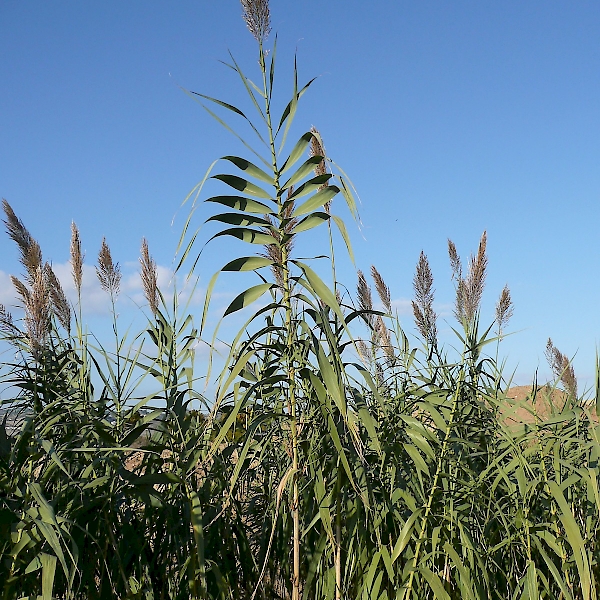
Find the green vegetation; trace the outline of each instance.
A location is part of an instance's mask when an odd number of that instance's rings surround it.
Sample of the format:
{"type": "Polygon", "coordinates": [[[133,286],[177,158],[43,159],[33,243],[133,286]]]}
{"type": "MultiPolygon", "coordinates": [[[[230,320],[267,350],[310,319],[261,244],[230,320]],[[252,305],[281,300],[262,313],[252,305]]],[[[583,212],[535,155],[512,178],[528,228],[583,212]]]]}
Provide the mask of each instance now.
{"type": "MultiPolygon", "coordinates": [[[[258,283],[236,296],[224,316],[253,305],[256,309],[232,342],[214,397],[204,398],[194,364],[194,347],[204,334],[217,273],[211,281],[197,330],[188,309],[166,299],[158,288],[156,266],[143,241],[140,263],[148,310],[147,327],[131,342],[119,333],[115,307],[122,276],[105,242],[98,256],[97,275],[113,306],[114,350],[98,347],[82,323],[81,296],[73,311],[39,246],[5,201],[6,230],[19,249],[25,276],[12,279],[25,313],[18,323],[0,306],[0,328],[15,358],[4,366],[4,384],[14,397],[4,402],[5,416],[0,429],[0,588],[3,598],[273,599],[503,599],[509,598],[596,599],[600,573],[600,523],[600,430],[595,412],[579,397],[570,362],[549,342],[548,355],[563,391],[559,405],[548,388],[534,388],[526,402],[510,401],[495,353],[513,308],[507,287],[501,294],[492,326],[479,326],[487,263],[485,233],[465,269],[451,241],[448,249],[455,280],[458,353],[439,346],[433,303],[433,278],[424,253],[417,264],[413,310],[423,345],[412,348],[393,310],[389,290],[377,269],[371,271],[382,310],[375,310],[371,287],[360,271],[355,301],[336,280],[333,246],[334,230],[340,232],[353,258],[344,222],[331,211],[340,198],[356,216],[352,185],[326,154],[319,131],[311,128],[287,152],[284,145],[300,99],[312,82],[299,88],[295,70],[292,98],[277,115],[272,104],[277,42],[266,52],[270,13],[267,0],[242,0],[246,21],[258,44],[260,83],[250,81],[235,61],[230,65],[245,86],[256,121],[228,103],[191,92],[214,117],[213,107],[242,117],[256,134],[258,150],[242,139],[252,161],[230,155],[215,163],[206,177],[222,182],[224,193],[204,200],[220,209],[207,219],[222,227],[214,237],[254,244],[252,252],[229,262],[220,272],[256,272],[258,283]],[[329,287],[308,262],[294,257],[294,241],[322,224],[334,282],[329,287]],[[547,396],[551,417],[540,419],[536,406],[547,396]],[[216,165],[226,165],[232,172],[211,174],[216,165]],[[528,419],[513,417],[520,410],[528,411],[528,419]],[[142,382],[155,390],[141,395],[142,382]]],[[[192,273],[198,261],[198,230],[191,232],[195,203],[180,240],[178,271],[192,273]]],[[[82,290],[83,259],[77,227],[72,227],[71,260],[76,290],[82,290]]],[[[189,196],[202,197],[204,181],[189,196]]]]}

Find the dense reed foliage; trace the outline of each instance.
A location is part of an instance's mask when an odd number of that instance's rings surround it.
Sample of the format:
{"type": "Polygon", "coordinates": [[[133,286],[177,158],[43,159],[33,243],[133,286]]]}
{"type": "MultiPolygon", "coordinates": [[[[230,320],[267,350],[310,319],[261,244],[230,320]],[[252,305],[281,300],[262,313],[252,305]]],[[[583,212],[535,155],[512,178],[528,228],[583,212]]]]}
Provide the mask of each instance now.
{"type": "Polygon", "coordinates": [[[337,229],[353,257],[344,222],[332,212],[340,198],[356,217],[351,182],[326,155],[320,133],[312,127],[286,152],[286,140],[301,97],[313,81],[299,88],[295,69],[292,98],[277,113],[274,98],[276,43],[266,52],[271,19],[267,0],[243,0],[244,18],[258,45],[260,85],[248,79],[234,59],[231,65],[247,92],[255,121],[238,107],[202,94],[188,92],[233,132],[213,108],[228,111],[248,125],[258,147],[239,137],[256,163],[229,155],[217,161],[190,196],[194,203],[182,234],[178,270],[197,268],[199,230],[191,231],[198,198],[219,209],[207,219],[221,227],[209,243],[228,241],[253,250],[229,262],[211,279],[197,329],[188,308],[168,299],[157,286],[157,269],[143,240],[139,267],[148,306],[146,328],[132,340],[119,332],[116,308],[122,274],[104,241],[95,271],[112,304],[114,348],[100,347],[83,325],[81,299],[83,260],[78,230],[72,227],[71,264],[79,300],[72,308],[41,248],[5,201],[5,225],[20,254],[24,276],[12,279],[25,316],[17,321],[0,306],[0,329],[15,358],[3,363],[5,421],[0,426],[0,588],[3,598],[285,599],[504,599],[509,598],[596,599],[599,579],[600,439],[596,407],[578,396],[575,376],[568,359],[549,341],[547,354],[557,379],[553,386],[533,387],[530,397],[520,403],[507,397],[497,349],[513,310],[508,288],[503,289],[490,327],[480,327],[480,309],[487,269],[486,234],[465,269],[452,241],[448,249],[456,288],[455,318],[458,350],[447,350],[438,343],[432,273],[422,252],[414,278],[414,319],[422,342],[412,346],[394,312],[389,289],[375,266],[371,271],[377,302],[367,278],[360,271],[355,298],[336,279],[333,244],[337,229]],[[230,345],[214,396],[204,398],[193,350],[200,339],[216,340],[218,327],[208,334],[210,302],[217,278],[221,272],[255,272],[258,282],[235,297],[224,317],[250,306],[255,309],[230,345]],[[310,260],[294,258],[295,241],[322,225],[333,281],[327,286],[310,260]],[[203,186],[209,177],[223,185],[223,194],[203,199],[203,186]]]}

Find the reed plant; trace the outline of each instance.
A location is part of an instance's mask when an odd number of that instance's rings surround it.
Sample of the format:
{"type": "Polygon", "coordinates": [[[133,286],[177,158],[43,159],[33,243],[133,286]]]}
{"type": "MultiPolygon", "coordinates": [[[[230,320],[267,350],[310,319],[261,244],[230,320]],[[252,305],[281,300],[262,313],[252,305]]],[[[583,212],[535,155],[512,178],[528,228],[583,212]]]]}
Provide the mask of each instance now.
{"type": "Polygon", "coordinates": [[[352,260],[347,228],[336,210],[342,200],[352,217],[358,217],[350,180],[326,153],[322,135],[313,126],[287,147],[299,101],[315,80],[300,86],[294,65],[291,97],[282,102],[275,92],[277,39],[269,49],[270,12],[267,0],[242,0],[243,17],[257,44],[258,84],[249,78],[232,56],[230,65],[246,91],[251,112],[201,93],[187,92],[242,142],[250,158],[229,155],[217,160],[189,197],[191,208],[181,236],[176,272],[193,276],[202,258],[195,217],[202,204],[218,230],[207,243],[236,245],[244,250],[212,276],[197,323],[179,294],[159,289],[156,263],[145,240],[141,240],[140,276],[147,304],[145,328],[136,335],[122,334],[116,308],[122,275],[104,239],[95,272],[111,304],[114,348],[102,346],[84,327],[81,292],[84,260],[78,228],[72,224],[71,265],[77,300],[71,306],[41,248],[5,200],[5,230],[16,244],[24,274],[12,279],[24,316],[17,320],[1,305],[0,331],[14,358],[2,364],[6,398],[0,433],[0,586],[3,598],[286,599],[443,600],[527,598],[595,600],[600,573],[598,535],[600,525],[598,387],[594,404],[582,399],[570,360],[548,340],[547,355],[556,379],[548,387],[534,384],[527,400],[510,399],[497,350],[513,311],[509,287],[502,290],[489,326],[479,325],[488,264],[486,233],[464,266],[453,242],[447,244],[455,288],[456,349],[439,342],[433,273],[425,253],[420,254],[413,282],[414,342],[395,313],[389,287],[375,266],[368,277],[359,270],[356,294],[336,280],[333,230],[338,229],[352,260]],[[222,273],[254,273],[256,283],[237,294],[222,316],[245,315],[244,326],[228,341],[226,362],[216,374],[212,359],[198,366],[194,350],[200,342],[215,348],[221,322],[212,327],[211,299],[222,273]],[[295,250],[309,231],[314,241],[321,230],[332,281],[327,284],[316,259],[297,258],[295,250]],[[251,145],[218,111],[243,120],[256,143],[251,145]],[[204,185],[211,178],[223,191],[205,198],[204,185]],[[204,378],[216,381],[216,393],[207,396],[204,378]]]}

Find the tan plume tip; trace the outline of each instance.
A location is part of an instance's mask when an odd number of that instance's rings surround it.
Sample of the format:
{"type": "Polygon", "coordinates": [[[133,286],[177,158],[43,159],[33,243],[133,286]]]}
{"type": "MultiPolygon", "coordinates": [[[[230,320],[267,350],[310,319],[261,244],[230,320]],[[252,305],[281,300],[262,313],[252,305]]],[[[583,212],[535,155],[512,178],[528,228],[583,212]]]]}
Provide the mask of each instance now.
{"type": "Polygon", "coordinates": [[[377,317],[376,326],[378,334],[378,338],[380,346],[384,353],[388,362],[393,361],[394,357],[394,350],[392,346],[390,333],[382,317],[379,314],[377,317]]]}
{"type": "Polygon", "coordinates": [[[556,378],[562,382],[566,391],[571,397],[576,398],[578,384],[573,365],[566,355],[562,354],[554,345],[550,337],[547,343],[545,352],[547,360],[556,378]]]}
{"type": "Polygon", "coordinates": [[[44,348],[50,327],[50,295],[48,285],[47,278],[42,267],[38,267],[37,271],[33,280],[32,287],[25,307],[25,322],[27,330],[30,348],[32,354],[37,355],[44,348]]]}
{"type": "MultiPolygon", "coordinates": [[[[371,290],[362,271],[359,270],[358,273],[357,293],[359,308],[362,311],[373,311],[372,295],[371,290]]],[[[374,326],[374,315],[368,312],[362,316],[372,329],[374,326]]]]}
{"type": "Polygon", "coordinates": [[[510,292],[508,285],[505,285],[496,304],[496,320],[498,327],[498,332],[500,336],[504,328],[512,317],[514,312],[514,308],[510,292]]]}
{"type": "Polygon", "coordinates": [[[118,263],[113,263],[111,253],[104,237],[98,257],[98,265],[96,271],[102,289],[113,296],[118,295],[120,291],[121,277],[120,267],[118,263]]]}
{"type": "Polygon", "coordinates": [[[143,287],[145,297],[153,314],[156,314],[158,310],[159,296],[157,281],[157,267],[155,262],[149,254],[147,239],[143,238],[142,241],[140,262],[141,266],[141,276],[143,287]]]}
{"type": "MultiPolygon", "coordinates": [[[[321,177],[328,174],[326,163],[326,153],[320,132],[312,125],[310,131],[312,134],[311,143],[309,147],[309,155],[311,158],[317,156],[323,157],[321,161],[317,163],[314,169],[314,173],[315,177],[321,177]]],[[[319,191],[329,186],[327,178],[318,189],[319,191]]],[[[329,214],[330,212],[331,200],[324,205],[325,211],[329,214]]]]}
{"type": "Polygon", "coordinates": [[[453,276],[456,281],[456,297],[454,313],[459,321],[466,325],[473,323],[479,310],[484,290],[488,260],[486,252],[487,236],[485,230],[481,238],[477,254],[470,257],[467,276],[463,277],[460,259],[453,242],[448,239],[448,247],[453,276]]]}
{"type": "Polygon", "coordinates": [[[391,300],[391,296],[389,288],[385,283],[384,279],[377,270],[375,266],[371,265],[371,274],[375,283],[376,289],[379,297],[387,312],[391,315],[392,311],[391,300]]]}
{"type": "Polygon", "coordinates": [[[47,262],[44,266],[44,273],[46,278],[51,302],[54,313],[59,322],[70,336],[71,324],[71,312],[69,304],[63,289],[59,281],[50,265],[47,262]]]}
{"type": "Polygon", "coordinates": [[[487,236],[485,230],[481,238],[478,250],[477,255],[471,257],[468,276],[466,281],[465,292],[465,313],[468,320],[472,321],[479,309],[485,286],[485,279],[488,259],[486,254],[487,236]]]}
{"type": "Polygon", "coordinates": [[[26,228],[21,220],[17,217],[9,203],[3,198],[3,208],[6,218],[4,221],[8,235],[18,246],[21,256],[20,260],[27,272],[27,280],[32,285],[36,275],[37,270],[42,264],[42,254],[39,244],[35,241],[26,228]]]}
{"type": "Polygon", "coordinates": [[[427,257],[423,252],[421,252],[413,282],[415,298],[412,302],[414,316],[416,325],[421,335],[431,347],[437,345],[437,326],[436,322],[437,316],[433,308],[434,295],[433,284],[433,278],[427,257]]]}
{"type": "Polygon", "coordinates": [[[30,292],[26,285],[21,282],[17,277],[11,275],[10,277],[14,287],[18,294],[21,298],[21,301],[24,307],[25,307],[30,300],[30,292]]]}
{"type": "Polygon", "coordinates": [[[261,44],[266,40],[271,30],[270,21],[270,10],[268,0],[241,0],[242,10],[243,8],[242,16],[249,30],[258,42],[261,44]]]}
{"type": "Polygon", "coordinates": [[[453,274],[452,276],[458,283],[462,278],[462,267],[460,258],[457,252],[456,246],[452,240],[448,239],[448,251],[452,270],[453,274]]]}
{"type": "Polygon", "coordinates": [[[366,344],[364,340],[358,340],[356,344],[357,349],[360,357],[363,362],[368,365],[372,362],[372,357],[366,344]]]}
{"type": "MultiPolygon", "coordinates": [[[[321,135],[319,131],[313,126],[309,129],[312,134],[311,143],[309,149],[309,155],[311,158],[317,156],[322,157],[322,160],[315,166],[314,171],[315,176],[325,175],[328,173],[325,160],[326,158],[326,154],[321,135]]],[[[325,186],[328,184],[325,181],[325,186]]]]}
{"type": "Polygon", "coordinates": [[[84,256],[82,252],[79,230],[74,222],[71,222],[71,229],[70,260],[71,265],[73,280],[79,296],[81,292],[83,273],[83,268],[84,256]]]}

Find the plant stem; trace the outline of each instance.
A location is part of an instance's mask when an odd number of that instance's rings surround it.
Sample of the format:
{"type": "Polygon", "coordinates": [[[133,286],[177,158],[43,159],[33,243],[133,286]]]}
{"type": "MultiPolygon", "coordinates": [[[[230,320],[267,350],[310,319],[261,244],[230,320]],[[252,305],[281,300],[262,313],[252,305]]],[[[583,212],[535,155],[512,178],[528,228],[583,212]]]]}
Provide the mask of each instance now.
{"type": "Polygon", "coordinates": [[[288,246],[285,240],[285,220],[284,203],[280,186],[276,151],[272,123],[270,105],[271,91],[267,82],[267,73],[265,57],[265,53],[261,43],[259,44],[260,55],[259,59],[263,80],[263,87],[265,98],[265,109],[266,123],[268,129],[274,179],[274,184],[279,211],[278,215],[280,234],[279,240],[281,251],[281,264],[283,279],[283,304],[285,316],[286,348],[288,352],[286,369],[288,382],[288,404],[290,416],[290,428],[292,448],[292,498],[291,507],[293,526],[293,564],[292,587],[292,600],[300,600],[300,535],[299,490],[298,482],[299,466],[297,408],[295,394],[295,371],[293,363],[293,352],[294,340],[291,299],[291,289],[288,246]]]}

